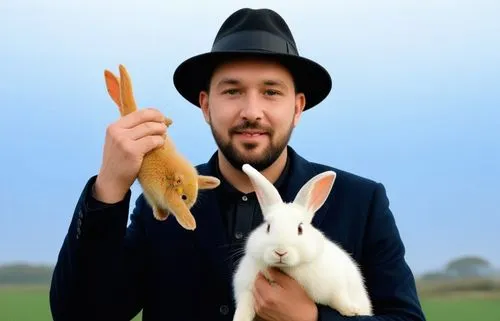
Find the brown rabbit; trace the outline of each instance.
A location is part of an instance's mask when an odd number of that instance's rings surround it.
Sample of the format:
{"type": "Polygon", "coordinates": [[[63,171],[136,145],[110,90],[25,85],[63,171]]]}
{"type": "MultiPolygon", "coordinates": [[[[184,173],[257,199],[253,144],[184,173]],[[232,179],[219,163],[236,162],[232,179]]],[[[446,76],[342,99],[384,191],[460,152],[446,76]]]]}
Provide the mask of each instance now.
{"type": "MultiPolygon", "coordinates": [[[[196,222],[190,210],[197,200],[198,190],[216,188],[220,183],[219,179],[209,176],[199,175],[195,167],[183,156],[177,151],[171,138],[165,134],[165,142],[163,146],[157,148],[145,155],[138,175],[138,179],[146,199],[152,208],[154,217],[158,220],[166,220],[169,214],[173,215],[181,226],[188,230],[195,230],[196,222]]],[[[115,76],[111,71],[105,70],[104,74],[108,93],[119,108],[121,117],[138,110],[133,93],[131,79],[124,65],[119,65],[120,77],[115,76]]],[[[164,123],[168,126],[172,125],[172,120],[167,118],[164,123]]]]}

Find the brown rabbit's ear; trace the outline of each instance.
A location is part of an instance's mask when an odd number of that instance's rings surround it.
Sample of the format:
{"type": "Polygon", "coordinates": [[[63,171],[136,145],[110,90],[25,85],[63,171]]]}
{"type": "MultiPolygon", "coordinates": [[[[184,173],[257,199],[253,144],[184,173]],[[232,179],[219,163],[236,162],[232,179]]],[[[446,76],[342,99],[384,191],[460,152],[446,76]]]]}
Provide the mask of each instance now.
{"type": "Polygon", "coordinates": [[[137,110],[137,105],[135,100],[133,91],[131,78],[127,70],[123,65],[119,65],[120,77],[120,90],[121,88],[120,94],[121,100],[120,98],[122,109],[122,114],[125,115],[129,114],[137,110]]]}
{"type": "Polygon", "coordinates": [[[110,71],[105,69],[104,73],[107,90],[109,94],[112,99],[116,104],[120,110],[120,114],[122,114],[121,96],[120,91],[120,85],[118,77],[117,77],[110,71]]]}
{"type": "Polygon", "coordinates": [[[220,180],[214,177],[210,176],[198,175],[198,188],[202,190],[209,189],[213,189],[219,186],[220,184],[220,180]]]}

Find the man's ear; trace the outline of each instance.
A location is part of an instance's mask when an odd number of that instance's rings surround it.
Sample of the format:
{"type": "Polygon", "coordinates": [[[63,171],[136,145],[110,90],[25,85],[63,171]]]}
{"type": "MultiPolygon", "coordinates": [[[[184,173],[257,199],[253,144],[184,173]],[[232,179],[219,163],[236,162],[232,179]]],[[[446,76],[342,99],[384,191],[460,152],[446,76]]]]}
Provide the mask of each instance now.
{"type": "Polygon", "coordinates": [[[300,119],[302,113],[305,107],[306,103],[306,98],[304,94],[302,93],[298,93],[296,94],[295,103],[295,107],[294,126],[296,126],[297,125],[300,119]]]}
{"type": "Polygon", "coordinates": [[[208,103],[209,101],[209,95],[207,91],[201,91],[199,95],[199,101],[200,107],[202,111],[206,122],[209,123],[210,118],[209,113],[208,103]]]}

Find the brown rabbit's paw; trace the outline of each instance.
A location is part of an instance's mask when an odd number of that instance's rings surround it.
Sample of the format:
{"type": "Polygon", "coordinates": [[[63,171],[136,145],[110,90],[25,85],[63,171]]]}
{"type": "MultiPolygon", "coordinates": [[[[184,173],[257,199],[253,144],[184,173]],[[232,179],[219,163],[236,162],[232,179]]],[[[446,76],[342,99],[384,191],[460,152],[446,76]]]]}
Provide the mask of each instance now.
{"type": "Polygon", "coordinates": [[[172,125],[173,124],[173,120],[169,118],[166,117],[164,121],[164,124],[168,127],[172,125]]]}
{"type": "Polygon", "coordinates": [[[178,222],[184,229],[191,230],[195,230],[196,228],[196,222],[193,216],[191,215],[183,215],[182,217],[176,216],[176,218],[178,222]]]}
{"type": "Polygon", "coordinates": [[[153,214],[155,218],[156,219],[160,221],[165,221],[168,217],[170,214],[169,212],[162,209],[156,206],[153,206],[153,214]]]}
{"type": "Polygon", "coordinates": [[[198,185],[199,189],[203,190],[206,189],[213,189],[219,186],[220,185],[220,181],[219,179],[215,177],[202,175],[198,175],[198,185]]]}

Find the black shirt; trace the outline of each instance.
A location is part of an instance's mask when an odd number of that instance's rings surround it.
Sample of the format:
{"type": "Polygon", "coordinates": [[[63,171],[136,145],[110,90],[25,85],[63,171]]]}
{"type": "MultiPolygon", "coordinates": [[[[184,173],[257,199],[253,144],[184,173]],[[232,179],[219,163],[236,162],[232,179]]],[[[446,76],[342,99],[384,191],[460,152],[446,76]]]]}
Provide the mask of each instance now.
{"type": "MultiPolygon", "coordinates": [[[[220,210],[226,229],[229,242],[232,264],[232,268],[235,267],[234,263],[238,261],[242,254],[241,249],[247,236],[255,228],[262,222],[262,214],[255,192],[246,194],[239,191],[226,181],[220,172],[217,159],[216,157],[214,172],[221,182],[220,186],[216,190],[220,210]]],[[[282,190],[286,185],[286,181],[289,175],[289,161],[288,158],[284,169],[274,184],[282,196],[282,190]]]]}

